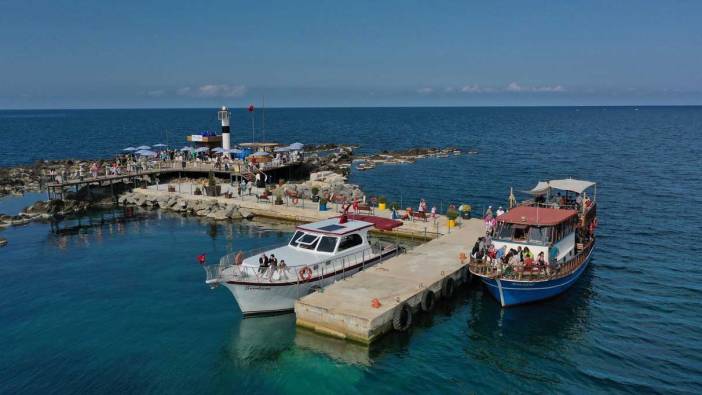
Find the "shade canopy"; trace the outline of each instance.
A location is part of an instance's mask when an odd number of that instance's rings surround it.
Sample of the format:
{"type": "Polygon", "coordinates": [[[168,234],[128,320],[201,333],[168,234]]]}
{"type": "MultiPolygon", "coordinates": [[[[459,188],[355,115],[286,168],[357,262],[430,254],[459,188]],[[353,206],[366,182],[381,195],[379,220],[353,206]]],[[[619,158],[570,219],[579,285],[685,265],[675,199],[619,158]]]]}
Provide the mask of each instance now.
{"type": "Polygon", "coordinates": [[[289,148],[292,150],[301,150],[304,146],[304,144],[297,142],[294,143],[289,145],[289,148]]]}
{"type": "Polygon", "coordinates": [[[167,147],[167,145],[166,144],[158,143],[160,144],[156,144],[152,147],[167,147]]]}
{"type": "Polygon", "coordinates": [[[152,148],[149,146],[143,145],[136,148],[138,150],[149,150],[152,148]]]}
{"type": "Polygon", "coordinates": [[[263,151],[258,151],[254,153],[250,156],[270,156],[271,154],[267,152],[263,151]]]}
{"type": "Polygon", "coordinates": [[[212,151],[213,152],[218,153],[222,153],[226,151],[224,149],[220,147],[215,147],[217,148],[213,148],[212,151]]]}
{"type": "Polygon", "coordinates": [[[527,206],[518,206],[506,213],[497,217],[497,221],[505,223],[529,225],[550,226],[559,224],[577,215],[577,211],[564,209],[542,208],[527,206]]]}
{"type": "Polygon", "coordinates": [[[184,147],[179,150],[181,151],[193,151],[193,148],[188,146],[184,146],[184,147]]]}
{"type": "Polygon", "coordinates": [[[279,147],[274,149],[275,152],[287,152],[291,150],[291,148],[289,147],[279,147]]]}
{"type": "Polygon", "coordinates": [[[129,146],[131,147],[124,148],[123,151],[135,151],[138,149],[134,147],[129,146]]]}
{"type": "Polygon", "coordinates": [[[199,153],[204,152],[208,152],[209,150],[209,148],[205,147],[201,147],[194,150],[194,151],[199,153]]]}
{"type": "Polygon", "coordinates": [[[549,183],[546,181],[539,181],[535,187],[528,191],[523,191],[526,193],[537,196],[543,195],[547,193],[550,187],[549,188],[549,183]]]}
{"type": "Polygon", "coordinates": [[[595,183],[593,182],[569,178],[568,179],[545,181],[539,181],[535,187],[528,191],[523,191],[526,193],[537,196],[547,194],[550,189],[555,189],[573,192],[580,194],[582,194],[586,189],[595,185],[595,183]]]}
{"type": "Polygon", "coordinates": [[[136,154],[143,156],[154,156],[158,155],[156,152],[148,150],[140,150],[136,151],[136,154]]]}
{"type": "Polygon", "coordinates": [[[572,178],[557,180],[552,180],[548,182],[551,188],[578,193],[578,194],[582,194],[586,189],[591,187],[595,185],[595,183],[589,181],[572,179],[572,178]]]}

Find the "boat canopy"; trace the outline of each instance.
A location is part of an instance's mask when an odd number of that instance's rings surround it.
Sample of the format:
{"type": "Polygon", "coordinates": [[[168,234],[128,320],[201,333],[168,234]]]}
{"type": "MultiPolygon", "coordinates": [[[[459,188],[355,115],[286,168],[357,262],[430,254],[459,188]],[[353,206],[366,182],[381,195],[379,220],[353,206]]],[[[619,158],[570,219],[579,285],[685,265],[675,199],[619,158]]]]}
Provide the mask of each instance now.
{"type": "Polygon", "coordinates": [[[497,221],[505,223],[528,225],[551,226],[559,224],[577,215],[577,211],[566,209],[543,208],[528,206],[518,206],[506,213],[497,217],[497,221]]]}
{"type": "Polygon", "coordinates": [[[548,194],[549,189],[555,189],[573,192],[580,194],[582,194],[586,189],[595,185],[594,182],[569,178],[567,179],[544,181],[539,181],[535,187],[528,191],[523,191],[529,194],[537,196],[548,194]]]}
{"type": "Polygon", "coordinates": [[[537,196],[543,195],[547,193],[550,187],[549,188],[549,183],[546,181],[539,181],[535,187],[528,191],[523,191],[526,193],[537,196]]]}

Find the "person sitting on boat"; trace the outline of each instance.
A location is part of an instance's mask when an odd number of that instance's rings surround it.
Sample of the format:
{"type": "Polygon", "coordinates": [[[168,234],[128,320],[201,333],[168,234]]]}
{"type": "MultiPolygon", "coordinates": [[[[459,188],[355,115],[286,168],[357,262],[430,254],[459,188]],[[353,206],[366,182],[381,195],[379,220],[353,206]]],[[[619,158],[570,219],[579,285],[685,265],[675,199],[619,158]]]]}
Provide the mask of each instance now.
{"type": "Polygon", "coordinates": [[[269,266],[269,259],[264,252],[259,259],[259,273],[264,273],[267,269],[269,266]]]}
{"type": "Polygon", "coordinates": [[[269,280],[272,279],[273,274],[278,270],[278,263],[277,259],[274,254],[271,254],[269,261],[269,272],[268,276],[269,280]]]}
{"type": "Polygon", "coordinates": [[[486,255],[487,262],[488,264],[492,264],[496,258],[496,254],[497,252],[494,245],[493,244],[489,244],[486,255]]]}
{"type": "Polygon", "coordinates": [[[287,266],[284,259],[281,259],[280,263],[278,264],[279,278],[281,278],[281,280],[284,276],[286,280],[288,279],[287,270],[287,266]]]}
{"type": "Polygon", "coordinates": [[[541,251],[537,256],[536,265],[539,270],[544,270],[546,274],[546,275],[550,275],[550,271],[548,266],[546,263],[545,259],[545,255],[543,251],[541,251]]]}
{"type": "Polygon", "coordinates": [[[505,212],[505,210],[501,207],[503,206],[499,206],[496,212],[496,216],[498,217],[504,214],[505,212]]]}
{"type": "Polygon", "coordinates": [[[520,258],[520,253],[512,249],[510,253],[511,255],[509,259],[509,264],[517,274],[519,279],[521,279],[522,274],[523,270],[523,266],[522,262],[520,258]]]}

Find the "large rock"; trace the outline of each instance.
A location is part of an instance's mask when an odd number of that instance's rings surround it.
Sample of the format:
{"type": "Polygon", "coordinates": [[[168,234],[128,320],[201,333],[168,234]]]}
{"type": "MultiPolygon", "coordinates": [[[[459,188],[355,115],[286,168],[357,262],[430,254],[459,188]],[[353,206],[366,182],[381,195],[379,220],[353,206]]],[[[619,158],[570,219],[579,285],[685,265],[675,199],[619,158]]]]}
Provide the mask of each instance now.
{"type": "Polygon", "coordinates": [[[239,208],[238,211],[242,218],[248,219],[252,219],[254,216],[252,212],[245,208],[239,208]]]}

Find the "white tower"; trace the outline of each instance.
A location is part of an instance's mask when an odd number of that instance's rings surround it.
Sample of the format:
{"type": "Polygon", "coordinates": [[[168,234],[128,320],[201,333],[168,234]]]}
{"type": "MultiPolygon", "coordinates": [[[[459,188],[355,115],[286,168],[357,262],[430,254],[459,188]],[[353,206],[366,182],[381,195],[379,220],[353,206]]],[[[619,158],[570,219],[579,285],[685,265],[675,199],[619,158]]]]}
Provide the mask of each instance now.
{"type": "MultiPolygon", "coordinates": [[[[230,143],[230,111],[228,111],[226,106],[222,106],[220,111],[218,113],[218,118],[221,122],[222,132],[222,149],[228,150],[231,148],[230,143]]],[[[230,154],[228,152],[223,154],[230,158],[230,154]]]]}

